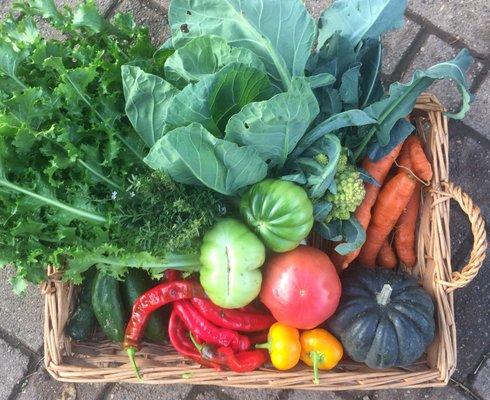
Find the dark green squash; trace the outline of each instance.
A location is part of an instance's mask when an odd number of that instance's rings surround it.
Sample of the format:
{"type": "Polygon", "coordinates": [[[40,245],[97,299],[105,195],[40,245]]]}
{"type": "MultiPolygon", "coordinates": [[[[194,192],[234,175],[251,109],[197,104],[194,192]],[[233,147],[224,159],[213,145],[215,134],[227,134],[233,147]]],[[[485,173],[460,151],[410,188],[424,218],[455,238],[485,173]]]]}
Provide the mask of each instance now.
{"type": "Polygon", "coordinates": [[[385,269],[371,269],[360,267],[350,267],[341,278],[343,290],[339,306],[333,317],[327,321],[328,328],[340,339],[346,352],[353,360],[367,364],[371,368],[387,368],[411,364],[420,357],[434,338],[435,324],[433,303],[427,292],[419,286],[416,280],[406,274],[398,273],[385,269]]]}

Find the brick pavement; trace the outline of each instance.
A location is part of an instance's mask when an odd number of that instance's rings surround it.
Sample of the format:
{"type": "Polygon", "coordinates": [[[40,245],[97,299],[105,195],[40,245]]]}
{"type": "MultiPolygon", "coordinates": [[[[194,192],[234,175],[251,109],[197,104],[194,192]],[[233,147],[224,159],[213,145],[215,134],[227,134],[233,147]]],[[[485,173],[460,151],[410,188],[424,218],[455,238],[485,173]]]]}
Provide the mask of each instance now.
{"type": "MultiPolygon", "coordinates": [[[[441,389],[397,390],[374,392],[355,392],[323,393],[283,390],[279,391],[265,390],[247,391],[236,389],[176,385],[157,387],[152,386],[65,384],[53,381],[42,367],[42,303],[36,288],[30,288],[27,298],[15,298],[6,283],[9,270],[0,270],[0,371],[3,378],[0,384],[0,400],[110,399],[235,400],[241,399],[324,400],[358,399],[367,400],[429,399],[477,400],[490,399],[490,370],[488,356],[490,349],[489,329],[490,325],[490,271],[487,265],[470,286],[457,292],[455,298],[458,332],[458,368],[449,386],[441,389]]],[[[388,34],[384,40],[386,51],[383,71],[386,81],[405,80],[415,68],[425,67],[453,55],[463,47],[468,47],[477,62],[471,73],[472,90],[476,95],[471,111],[463,122],[450,122],[450,169],[452,180],[463,187],[481,207],[487,221],[490,215],[490,203],[488,194],[490,135],[489,100],[490,6],[488,0],[409,0],[406,28],[388,34]]],[[[119,11],[133,11],[138,22],[149,24],[154,42],[161,42],[167,33],[166,16],[168,1],[146,0],[97,0],[108,17],[119,11]]],[[[461,267],[471,248],[471,236],[466,218],[456,206],[451,211],[451,229],[453,265],[461,267]]],[[[433,90],[450,109],[458,106],[451,85],[434,85],[433,90]]],[[[316,17],[331,0],[305,0],[309,9],[316,17]]],[[[13,0],[0,0],[0,19],[6,12],[13,0]]],[[[73,5],[81,0],[55,0],[59,4],[73,5]]]]}

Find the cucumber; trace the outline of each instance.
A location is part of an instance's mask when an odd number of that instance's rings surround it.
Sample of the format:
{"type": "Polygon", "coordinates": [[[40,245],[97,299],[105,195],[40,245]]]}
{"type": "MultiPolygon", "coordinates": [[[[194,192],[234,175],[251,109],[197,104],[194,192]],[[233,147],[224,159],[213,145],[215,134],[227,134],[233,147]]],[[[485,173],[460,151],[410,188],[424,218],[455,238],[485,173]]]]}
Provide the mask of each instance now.
{"type": "Polygon", "coordinates": [[[93,280],[95,275],[95,269],[91,267],[85,274],[79,299],[79,302],[66,327],[67,334],[73,339],[78,340],[86,340],[90,338],[95,328],[96,320],[92,307],[92,298],[91,300],[93,280]]]}
{"type": "Polygon", "coordinates": [[[126,312],[120,291],[120,283],[117,279],[98,271],[94,279],[92,291],[92,305],[95,316],[102,330],[109,339],[115,342],[122,342],[124,338],[125,327],[126,323],[126,312]]]}
{"type": "MultiPolygon", "coordinates": [[[[123,296],[127,309],[132,311],[132,307],[136,299],[145,292],[155,286],[155,282],[153,282],[145,271],[137,268],[131,268],[122,286],[123,296]]],[[[147,325],[145,332],[146,338],[152,341],[161,342],[165,340],[167,328],[166,320],[168,320],[168,313],[166,309],[162,308],[152,313],[152,315],[147,325]]]]}

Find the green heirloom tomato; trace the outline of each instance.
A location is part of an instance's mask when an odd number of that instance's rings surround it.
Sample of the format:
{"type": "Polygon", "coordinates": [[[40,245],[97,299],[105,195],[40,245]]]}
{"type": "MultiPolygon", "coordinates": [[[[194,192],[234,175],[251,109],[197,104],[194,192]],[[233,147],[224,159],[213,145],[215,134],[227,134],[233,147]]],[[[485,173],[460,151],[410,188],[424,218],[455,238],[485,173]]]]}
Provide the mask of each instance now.
{"type": "Polygon", "coordinates": [[[309,233],[313,225],[313,206],[306,193],[300,186],[288,181],[268,179],[254,185],[242,198],[240,202],[240,213],[246,221],[259,235],[269,249],[275,252],[285,252],[296,248],[309,233]]]}
{"type": "Polygon", "coordinates": [[[238,308],[247,305],[257,297],[261,288],[262,277],[260,268],[265,261],[265,247],[259,239],[246,225],[235,219],[228,218],[220,221],[204,235],[200,258],[202,266],[200,272],[200,281],[206,293],[214,303],[224,308],[238,308]]]}

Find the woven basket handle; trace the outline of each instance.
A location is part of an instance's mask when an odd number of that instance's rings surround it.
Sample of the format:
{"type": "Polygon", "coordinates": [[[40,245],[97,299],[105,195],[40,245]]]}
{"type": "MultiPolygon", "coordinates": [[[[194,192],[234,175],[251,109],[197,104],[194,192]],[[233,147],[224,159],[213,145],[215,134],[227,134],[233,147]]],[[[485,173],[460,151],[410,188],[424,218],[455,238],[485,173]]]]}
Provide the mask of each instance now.
{"type": "Polygon", "coordinates": [[[467,215],[469,219],[473,236],[473,246],[468,263],[459,271],[453,271],[451,282],[439,280],[438,282],[444,286],[447,292],[451,292],[459,288],[464,287],[475,278],[481,267],[486,256],[487,242],[487,235],[485,227],[485,222],[481,215],[480,208],[474,204],[470,197],[457,186],[450,182],[442,182],[443,191],[439,193],[457,201],[462,209],[467,215]]]}

